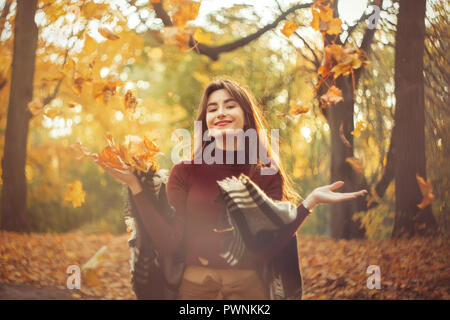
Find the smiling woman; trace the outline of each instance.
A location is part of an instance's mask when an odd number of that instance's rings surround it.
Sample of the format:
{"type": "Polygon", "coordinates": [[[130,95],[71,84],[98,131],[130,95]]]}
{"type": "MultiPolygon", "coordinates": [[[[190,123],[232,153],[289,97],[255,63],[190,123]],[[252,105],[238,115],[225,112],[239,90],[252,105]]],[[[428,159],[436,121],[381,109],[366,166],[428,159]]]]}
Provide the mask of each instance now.
{"type": "MultiPolygon", "coordinates": [[[[316,188],[297,206],[298,195],[292,186],[290,178],[285,172],[276,153],[272,152],[272,145],[267,143],[266,122],[260,107],[249,89],[229,78],[221,77],[212,81],[205,89],[200,103],[196,120],[201,124],[201,137],[209,134],[211,138],[197,145],[189,161],[174,164],[167,181],[167,201],[175,212],[171,220],[166,219],[163,208],[150,193],[156,188],[141,175],[135,176],[133,172],[106,170],[129,187],[131,201],[135,206],[139,232],[146,232],[160,256],[184,262],[182,275],[170,275],[171,283],[177,287],[177,299],[300,299],[302,294],[302,284],[298,262],[296,232],[317,204],[337,202],[354,199],[365,194],[366,190],[350,193],[335,193],[331,191],[344,185],[342,181],[316,188]],[[238,150],[243,149],[248,157],[249,143],[245,141],[230,147],[218,138],[234,130],[254,130],[257,138],[255,143],[271,160],[269,165],[258,157],[256,163],[247,160],[243,163],[237,163],[238,150]],[[228,158],[234,159],[233,163],[195,163],[194,156],[212,147],[214,151],[222,149],[228,158]],[[273,174],[263,174],[266,166],[274,166],[278,169],[273,174]]],[[[138,251],[150,250],[144,246],[138,251]]],[[[152,244],[148,244],[152,252],[152,244]]]]}

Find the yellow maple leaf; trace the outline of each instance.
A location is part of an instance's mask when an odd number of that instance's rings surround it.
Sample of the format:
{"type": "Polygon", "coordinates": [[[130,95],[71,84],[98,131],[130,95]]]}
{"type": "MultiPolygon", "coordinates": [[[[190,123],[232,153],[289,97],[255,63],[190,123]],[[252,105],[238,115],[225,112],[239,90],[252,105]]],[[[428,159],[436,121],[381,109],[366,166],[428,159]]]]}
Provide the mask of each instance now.
{"type": "Polygon", "coordinates": [[[308,107],[304,107],[302,104],[297,102],[293,100],[293,101],[290,102],[290,109],[288,113],[291,115],[295,116],[298,115],[305,113],[306,113],[310,110],[309,109],[308,107]]]}
{"type": "Polygon", "coordinates": [[[68,185],[69,190],[66,194],[64,200],[67,201],[71,201],[74,207],[78,207],[82,205],[84,203],[86,194],[82,187],[82,185],[81,181],[77,180],[76,179],[73,183],[68,185]]]}
{"type": "Polygon", "coordinates": [[[287,20],[284,25],[282,29],[281,28],[281,33],[287,37],[288,39],[292,34],[294,32],[298,29],[298,27],[297,23],[293,22],[294,21],[287,20]]]}
{"type": "Polygon", "coordinates": [[[426,182],[422,177],[417,174],[416,175],[416,179],[417,179],[420,190],[423,196],[423,199],[421,203],[417,205],[420,209],[423,209],[431,203],[431,202],[435,197],[433,193],[431,181],[428,178],[426,182]]]}
{"type": "Polygon", "coordinates": [[[361,120],[357,122],[355,130],[350,133],[356,137],[360,137],[361,133],[361,131],[367,128],[367,121],[365,121],[361,120]]]}
{"type": "Polygon", "coordinates": [[[202,3],[198,2],[189,0],[179,0],[175,1],[172,1],[172,3],[175,8],[175,10],[172,16],[173,25],[177,27],[184,27],[188,21],[195,20],[198,16],[200,5],[202,3]]]}
{"type": "Polygon", "coordinates": [[[204,32],[201,28],[197,28],[193,35],[195,40],[198,42],[205,44],[212,44],[211,35],[212,34],[204,32]]]}

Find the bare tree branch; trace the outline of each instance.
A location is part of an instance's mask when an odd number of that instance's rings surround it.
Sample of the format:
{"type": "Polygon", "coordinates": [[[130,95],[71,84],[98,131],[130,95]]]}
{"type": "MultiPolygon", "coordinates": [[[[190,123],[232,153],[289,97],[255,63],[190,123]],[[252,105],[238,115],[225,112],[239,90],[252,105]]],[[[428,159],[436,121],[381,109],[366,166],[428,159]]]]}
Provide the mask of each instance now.
{"type": "MultiPolygon", "coordinates": [[[[273,22],[265,26],[254,33],[232,42],[218,46],[211,46],[197,42],[191,34],[189,41],[189,46],[197,48],[196,53],[208,56],[211,60],[218,60],[220,54],[233,51],[248,44],[252,41],[257,39],[268,31],[274,28],[290,14],[295,12],[297,10],[310,7],[313,3],[308,3],[306,4],[298,4],[288,9],[273,22]]],[[[155,10],[156,16],[163,21],[164,26],[169,27],[174,25],[161,3],[152,3],[152,5],[155,10]]]]}

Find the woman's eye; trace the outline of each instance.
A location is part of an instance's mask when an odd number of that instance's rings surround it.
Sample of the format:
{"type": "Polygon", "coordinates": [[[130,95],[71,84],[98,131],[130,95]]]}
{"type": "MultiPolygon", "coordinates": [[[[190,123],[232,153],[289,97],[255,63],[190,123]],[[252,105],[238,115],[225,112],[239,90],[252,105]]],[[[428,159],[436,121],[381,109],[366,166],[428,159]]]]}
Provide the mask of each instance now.
{"type": "Polygon", "coordinates": [[[230,105],[230,106],[227,107],[229,108],[234,108],[235,106],[234,105],[230,105]]]}
{"type": "Polygon", "coordinates": [[[217,109],[210,109],[209,112],[213,112],[217,109]]]}

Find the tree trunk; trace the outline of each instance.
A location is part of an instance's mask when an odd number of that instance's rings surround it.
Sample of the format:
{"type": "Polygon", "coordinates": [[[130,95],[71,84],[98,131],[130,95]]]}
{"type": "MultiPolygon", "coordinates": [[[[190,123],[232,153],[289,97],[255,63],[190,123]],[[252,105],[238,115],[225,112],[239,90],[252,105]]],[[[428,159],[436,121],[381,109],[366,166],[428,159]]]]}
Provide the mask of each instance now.
{"type": "Polygon", "coordinates": [[[425,115],[423,66],[425,31],[424,20],[425,16],[426,0],[400,0],[396,38],[395,69],[395,87],[396,105],[394,118],[396,127],[395,138],[396,152],[394,158],[395,190],[396,202],[393,238],[432,234],[436,233],[437,225],[430,205],[421,210],[417,206],[423,199],[416,177],[416,173],[426,180],[425,143],[425,115]]]}
{"type": "Polygon", "coordinates": [[[26,211],[27,189],[25,175],[27,141],[30,116],[27,106],[33,97],[33,82],[35,67],[35,59],[38,37],[38,30],[34,20],[36,9],[37,0],[17,0],[17,12],[15,20],[14,43],[14,51],[12,65],[11,85],[5,137],[4,157],[2,160],[3,176],[1,229],[20,232],[28,231],[29,226],[26,211]]]}
{"type": "MultiPolygon", "coordinates": [[[[344,181],[344,186],[335,192],[353,192],[358,189],[361,184],[361,176],[358,176],[346,160],[347,157],[353,157],[353,136],[349,133],[354,130],[353,120],[354,112],[354,97],[351,77],[339,77],[336,82],[336,86],[342,90],[344,101],[328,108],[328,122],[330,126],[331,142],[331,182],[335,182],[340,180],[344,181]],[[343,134],[350,144],[348,147],[340,136],[340,128],[342,122],[343,134]]],[[[355,221],[351,218],[357,210],[357,199],[343,202],[330,205],[331,217],[331,236],[336,239],[364,238],[365,230],[361,225],[359,221],[355,221]]]]}

